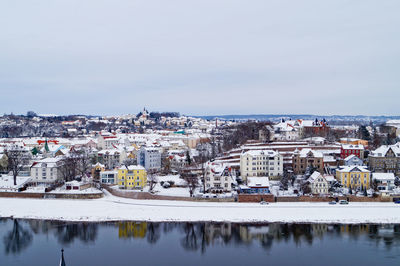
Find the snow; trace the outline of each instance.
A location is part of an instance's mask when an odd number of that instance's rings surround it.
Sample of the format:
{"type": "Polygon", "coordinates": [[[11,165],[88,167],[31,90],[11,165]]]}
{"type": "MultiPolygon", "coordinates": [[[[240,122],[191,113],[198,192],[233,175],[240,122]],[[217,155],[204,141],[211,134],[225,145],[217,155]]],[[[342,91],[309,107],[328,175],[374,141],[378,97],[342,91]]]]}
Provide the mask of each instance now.
{"type": "Polygon", "coordinates": [[[89,194],[102,193],[102,191],[96,188],[91,187],[86,189],[80,190],[67,190],[66,191],[65,186],[57,188],[56,189],[51,191],[51,193],[62,194],[89,194]]]}
{"type": "Polygon", "coordinates": [[[224,222],[255,222],[259,223],[274,222],[301,223],[400,223],[400,206],[390,203],[351,203],[347,205],[330,205],[326,203],[272,203],[268,205],[261,205],[257,203],[215,203],[148,200],[138,200],[115,197],[106,192],[106,196],[100,199],[90,200],[42,199],[0,198],[0,217],[11,217],[25,219],[45,219],[69,221],[121,221],[125,220],[136,221],[148,221],[159,222],[164,221],[187,222],[203,221],[224,222]]]}
{"type": "Polygon", "coordinates": [[[3,175],[1,176],[0,177],[0,190],[3,191],[14,191],[21,187],[26,183],[30,181],[30,176],[17,176],[16,180],[18,185],[14,186],[14,181],[13,176],[7,175],[3,175]]]}

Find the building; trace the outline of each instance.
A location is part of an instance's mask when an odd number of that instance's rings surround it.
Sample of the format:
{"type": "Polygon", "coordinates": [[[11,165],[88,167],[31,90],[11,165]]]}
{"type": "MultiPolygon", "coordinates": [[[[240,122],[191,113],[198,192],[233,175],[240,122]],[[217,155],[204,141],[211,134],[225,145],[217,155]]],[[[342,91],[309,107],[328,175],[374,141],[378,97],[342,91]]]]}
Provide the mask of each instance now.
{"type": "Polygon", "coordinates": [[[388,193],[392,192],[395,187],[395,177],[393,173],[372,173],[372,178],[373,182],[376,182],[378,191],[379,191],[382,193],[388,193]]]}
{"type": "Polygon", "coordinates": [[[314,173],[306,180],[310,183],[311,193],[314,194],[328,194],[329,188],[330,186],[328,180],[322,175],[317,171],[312,172],[314,173]]]}
{"type": "Polygon", "coordinates": [[[117,149],[113,148],[115,149],[108,149],[99,151],[97,155],[98,157],[98,161],[105,166],[106,169],[114,169],[120,166],[124,161],[127,157],[126,153],[124,149],[117,149]]]}
{"type": "Polygon", "coordinates": [[[341,144],[348,144],[359,145],[363,145],[367,150],[369,143],[367,140],[365,140],[354,138],[341,138],[340,141],[341,144]]]}
{"type": "Polygon", "coordinates": [[[336,171],[336,176],[337,180],[341,183],[343,187],[355,189],[369,189],[370,187],[370,176],[371,172],[364,166],[344,166],[337,170],[336,171]]]}
{"type": "Polygon", "coordinates": [[[46,158],[39,161],[33,163],[31,167],[31,173],[32,181],[33,183],[42,184],[47,184],[54,183],[59,180],[62,180],[63,177],[61,172],[62,160],[61,158],[46,158]]]}
{"type": "Polygon", "coordinates": [[[118,146],[119,139],[114,135],[100,135],[98,138],[98,144],[97,144],[100,149],[111,149],[116,147],[117,144],[118,146]]]}
{"type": "Polygon", "coordinates": [[[395,145],[389,145],[391,146],[384,145],[373,151],[369,155],[369,166],[372,172],[382,172],[393,173],[396,175],[400,175],[400,150],[399,143],[395,145]]]}
{"type": "Polygon", "coordinates": [[[226,165],[221,163],[207,162],[205,169],[205,184],[206,192],[219,193],[226,192],[230,192],[232,189],[232,183],[236,183],[236,175],[234,170],[226,165]]]}
{"type": "Polygon", "coordinates": [[[277,152],[270,150],[251,150],[246,152],[242,152],[240,158],[240,168],[241,176],[244,180],[248,177],[256,177],[267,176],[271,178],[278,177],[283,175],[283,157],[277,152]]]}
{"type": "Polygon", "coordinates": [[[298,175],[299,174],[305,174],[308,168],[312,167],[313,168],[317,171],[321,173],[324,173],[324,159],[323,153],[313,150],[309,148],[306,148],[301,150],[302,151],[296,150],[293,154],[292,165],[294,174],[298,175]]]}
{"type": "Polygon", "coordinates": [[[352,166],[350,165],[357,166],[363,166],[363,161],[357,156],[353,154],[351,155],[350,155],[344,159],[344,165],[347,166],[352,166]]]}
{"type": "Polygon", "coordinates": [[[341,158],[343,159],[351,155],[354,155],[362,159],[364,158],[364,146],[362,145],[346,144],[342,144],[341,147],[341,158]]]}
{"type": "Polygon", "coordinates": [[[159,171],[161,168],[161,154],[158,148],[150,147],[146,147],[142,146],[138,152],[137,157],[137,164],[142,166],[148,171],[159,171]]]}
{"type": "Polygon", "coordinates": [[[127,167],[126,166],[122,166],[122,167],[118,169],[118,187],[122,189],[142,189],[146,186],[147,182],[147,173],[145,168],[141,166],[136,166],[132,165],[127,167]]]}
{"type": "Polygon", "coordinates": [[[269,183],[269,178],[264,176],[265,177],[250,177],[250,175],[247,179],[247,185],[245,186],[243,185],[239,186],[240,192],[240,193],[251,194],[270,194],[269,183]]]}
{"type": "Polygon", "coordinates": [[[103,171],[101,172],[100,173],[100,181],[102,184],[106,184],[110,185],[117,184],[118,178],[118,171],[103,171]]]}

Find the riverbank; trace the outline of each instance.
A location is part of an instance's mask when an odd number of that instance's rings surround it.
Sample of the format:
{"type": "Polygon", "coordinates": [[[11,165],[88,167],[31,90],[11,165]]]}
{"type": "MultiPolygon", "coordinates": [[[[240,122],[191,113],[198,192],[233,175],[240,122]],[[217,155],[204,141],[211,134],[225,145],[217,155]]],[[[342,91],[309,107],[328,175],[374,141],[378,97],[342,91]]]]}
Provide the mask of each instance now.
{"type": "Polygon", "coordinates": [[[400,223],[400,206],[393,203],[360,203],[352,202],[348,205],[330,205],[326,203],[311,203],[307,202],[285,203],[272,203],[268,205],[261,205],[257,203],[216,203],[149,200],[136,200],[117,197],[106,192],[106,197],[99,199],[87,200],[41,199],[0,198],[0,217],[4,218],[9,217],[27,219],[98,222],[109,221],[141,221],[164,222],[172,221],[177,222],[226,222],[249,223],[271,223],[275,222],[292,223],[346,223],[350,224],[367,223],[387,224],[400,223]]]}

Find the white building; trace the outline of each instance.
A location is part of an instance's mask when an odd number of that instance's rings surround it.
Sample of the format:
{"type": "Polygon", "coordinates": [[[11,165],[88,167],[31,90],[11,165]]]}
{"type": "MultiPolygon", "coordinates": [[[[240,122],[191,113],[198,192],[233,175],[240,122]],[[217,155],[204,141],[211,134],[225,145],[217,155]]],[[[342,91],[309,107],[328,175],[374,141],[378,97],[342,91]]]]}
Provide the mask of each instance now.
{"type": "Polygon", "coordinates": [[[104,172],[100,172],[100,182],[104,184],[117,184],[118,178],[118,172],[116,171],[102,171],[104,172]]]}
{"type": "Polygon", "coordinates": [[[309,177],[307,181],[310,183],[311,193],[314,194],[328,194],[329,187],[329,183],[324,176],[319,173],[318,171],[314,171],[314,173],[309,177]]]}
{"type": "Polygon", "coordinates": [[[158,172],[161,168],[161,154],[159,149],[158,148],[150,147],[144,147],[142,146],[138,152],[137,155],[137,164],[142,166],[148,171],[153,170],[158,172]]]}
{"type": "Polygon", "coordinates": [[[205,168],[205,187],[207,192],[230,192],[232,189],[232,183],[236,183],[236,174],[231,168],[224,164],[220,163],[208,162],[205,168]]]}
{"type": "Polygon", "coordinates": [[[394,181],[395,183],[395,178],[394,173],[372,173],[372,180],[376,182],[377,182],[377,189],[382,193],[388,193],[392,192],[395,187],[394,181]]]}
{"type": "Polygon", "coordinates": [[[32,179],[31,181],[35,183],[53,183],[57,181],[58,180],[62,179],[62,175],[60,169],[62,165],[62,159],[60,158],[46,158],[34,163],[31,167],[31,175],[32,179]]]}
{"type": "Polygon", "coordinates": [[[283,175],[283,156],[277,152],[270,150],[250,150],[252,151],[242,152],[240,159],[240,166],[241,176],[244,180],[248,178],[246,177],[259,176],[278,177],[283,175]]]}

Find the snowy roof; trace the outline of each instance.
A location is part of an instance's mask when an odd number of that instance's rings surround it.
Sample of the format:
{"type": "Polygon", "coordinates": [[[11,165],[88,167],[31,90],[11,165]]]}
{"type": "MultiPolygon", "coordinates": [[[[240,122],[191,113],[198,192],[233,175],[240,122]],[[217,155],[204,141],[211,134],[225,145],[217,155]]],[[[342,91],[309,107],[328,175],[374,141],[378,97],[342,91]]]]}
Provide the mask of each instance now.
{"type": "Polygon", "coordinates": [[[367,168],[366,166],[341,166],[340,169],[336,170],[339,172],[366,172],[364,173],[370,172],[367,168]]]}
{"type": "Polygon", "coordinates": [[[146,169],[142,166],[138,165],[129,165],[128,167],[124,166],[123,166],[118,169],[125,170],[144,170],[146,169]]]}
{"type": "Polygon", "coordinates": [[[269,178],[267,177],[247,177],[247,186],[250,187],[269,187],[269,178]]]}
{"type": "Polygon", "coordinates": [[[325,177],[321,175],[318,171],[314,171],[312,175],[308,178],[308,181],[311,183],[315,182],[317,179],[321,177],[321,178],[325,179],[325,177]]]}
{"type": "Polygon", "coordinates": [[[349,150],[364,150],[364,146],[362,145],[346,144],[342,144],[342,149],[349,150]]]}
{"type": "Polygon", "coordinates": [[[387,180],[394,181],[395,179],[394,173],[372,173],[372,179],[373,179],[381,181],[385,181],[387,180]]]}
{"type": "Polygon", "coordinates": [[[258,156],[261,155],[274,156],[279,154],[279,153],[272,150],[250,150],[246,152],[243,152],[242,155],[258,156]]]}
{"type": "Polygon", "coordinates": [[[383,145],[381,146],[375,150],[371,152],[370,156],[375,157],[382,157],[386,156],[387,152],[390,150],[392,150],[396,157],[400,157],[400,148],[398,144],[394,145],[389,145],[391,146],[383,145]]]}
{"type": "Polygon", "coordinates": [[[317,158],[323,158],[323,154],[322,152],[313,150],[309,148],[305,148],[300,151],[300,157],[307,157],[309,156],[317,158]]]}

